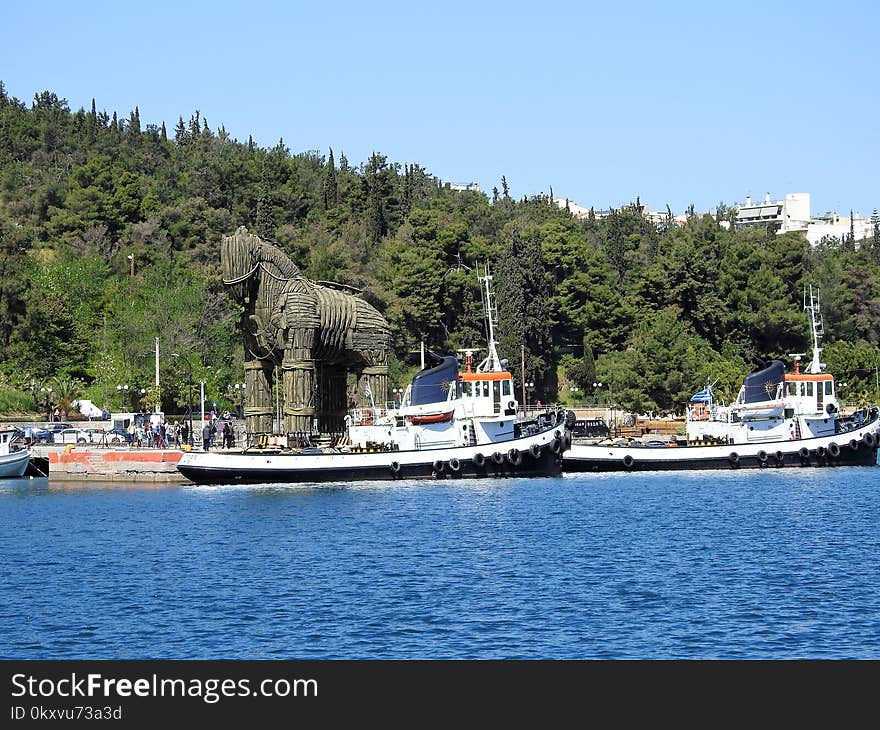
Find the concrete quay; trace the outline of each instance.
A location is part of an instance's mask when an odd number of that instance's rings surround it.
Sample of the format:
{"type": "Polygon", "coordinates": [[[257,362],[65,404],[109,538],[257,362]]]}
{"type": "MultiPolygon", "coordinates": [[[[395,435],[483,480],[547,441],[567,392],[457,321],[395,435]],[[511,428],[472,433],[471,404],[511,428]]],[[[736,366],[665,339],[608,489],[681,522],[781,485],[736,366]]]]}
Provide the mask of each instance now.
{"type": "Polygon", "coordinates": [[[133,448],[102,448],[91,446],[49,446],[31,446],[32,461],[48,475],[49,481],[98,481],[181,483],[189,481],[175,468],[184,452],[178,449],[133,448]]]}

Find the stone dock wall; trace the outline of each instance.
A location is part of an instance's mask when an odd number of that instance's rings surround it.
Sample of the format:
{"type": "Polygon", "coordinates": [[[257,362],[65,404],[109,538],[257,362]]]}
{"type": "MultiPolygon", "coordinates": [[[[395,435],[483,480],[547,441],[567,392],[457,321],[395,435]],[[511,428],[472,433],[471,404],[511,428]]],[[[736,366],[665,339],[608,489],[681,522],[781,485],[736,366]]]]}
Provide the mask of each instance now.
{"type": "Polygon", "coordinates": [[[119,449],[91,448],[86,446],[46,447],[32,447],[33,458],[39,464],[47,464],[49,481],[109,481],[174,483],[189,481],[175,468],[184,451],[173,449],[119,449]]]}

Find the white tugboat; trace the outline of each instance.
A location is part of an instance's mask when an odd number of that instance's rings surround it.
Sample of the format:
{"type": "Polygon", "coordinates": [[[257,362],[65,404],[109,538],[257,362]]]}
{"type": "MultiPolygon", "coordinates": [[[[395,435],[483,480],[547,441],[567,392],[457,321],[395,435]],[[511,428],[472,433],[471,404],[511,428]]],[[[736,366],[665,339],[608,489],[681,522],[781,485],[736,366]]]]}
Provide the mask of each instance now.
{"type": "Polygon", "coordinates": [[[532,424],[518,421],[519,404],[514,391],[512,376],[498,356],[495,339],[496,314],[488,271],[481,277],[488,334],[488,355],[475,366],[472,350],[465,353],[463,371],[456,356],[438,356],[428,352],[428,362],[414,377],[397,406],[353,409],[346,417],[347,431],[343,442],[331,447],[292,447],[266,444],[242,450],[186,453],[177,465],[182,474],[194,482],[218,484],[308,482],[429,478],[528,476],[552,476],[562,473],[562,453],[572,443],[563,410],[548,413],[532,424]]]}
{"type": "Polygon", "coordinates": [[[800,366],[802,353],[793,353],[794,371],[786,374],[783,362],[775,360],[767,367],[746,377],[735,402],[728,406],[716,404],[711,384],[693,396],[687,413],[686,440],[669,442],[654,448],[635,442],[627,444],[574,444],[564,457],[564,471],[605,471],[829,466],[838,465],[876,465],[878,442],[878,409],[876,405],[841,418],[834,377],[821,361],[820,339],[823,333],[819,297],[811,286],[808,305],[805,296],[804,309],[809,313],[812,331],[812,357],[802,373],[800,366]]]}

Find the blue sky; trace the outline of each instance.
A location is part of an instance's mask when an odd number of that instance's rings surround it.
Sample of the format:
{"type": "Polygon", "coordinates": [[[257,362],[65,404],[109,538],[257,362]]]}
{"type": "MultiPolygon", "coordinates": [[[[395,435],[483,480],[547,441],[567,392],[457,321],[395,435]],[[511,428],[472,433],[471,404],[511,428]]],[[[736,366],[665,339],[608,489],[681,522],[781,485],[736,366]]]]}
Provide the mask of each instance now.
{"type": "Polygon", "coordinates": [[[770,193],[775,200],[788,192],[810,192],[813,212],[880,209],[879,64],[875,40],[880,12],[874,2],[785,2],[726,5],[697,2],[515,3],[445,1],[420,10],[413,2],[249,2],[179,3],[49,2],[5,6],[0,75],[9,93],[29,103],[37,91],[53,90],[75,109],[91,105],[126,117],[137,104],[143,124],[165,122],[168,129],[197,109],[215,131],[222,124],[234,138],[269,148],[282,137],[292,152],[333,149],[358,165],[375,150],[400,163],[418,162],[444,181],[477,181],[488,194],[504,174],[515,197],[548,191],[598,209],[640,198],[653,209],[681,213],[691,202],[701,211],[770,193]]]}

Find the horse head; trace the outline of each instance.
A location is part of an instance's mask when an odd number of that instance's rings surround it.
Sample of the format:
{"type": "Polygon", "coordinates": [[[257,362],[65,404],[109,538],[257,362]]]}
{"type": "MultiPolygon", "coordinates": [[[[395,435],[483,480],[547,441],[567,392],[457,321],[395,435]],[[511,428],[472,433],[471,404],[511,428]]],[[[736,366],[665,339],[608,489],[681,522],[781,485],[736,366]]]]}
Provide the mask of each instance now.
{"type": "Polygon", "coordinates": [[[257,236],[250,234],[245,226],[240,226],[232,236],[223,236],[221,244],[221,266],[224,284],[230,288],[234,297],[239,300],[243,300],[247,294],[249,286],[248,280],[256,273],[260,261],[259,253],[262,242],[257,236]]]}
{"type": "Polygon", "coordinates": [[[232,236],[223,236],[221,246],[221,264],[224,284],[230,288],[237,299],[242,300],[248,295],[251,277],[260,275],[259,269],[263,267],[270,278],[279,281],[301,278],[302,274],[296,265],[277,245],[263,241],[257,236],[248,232],[245,226],[240,226],[232,236]]]}

